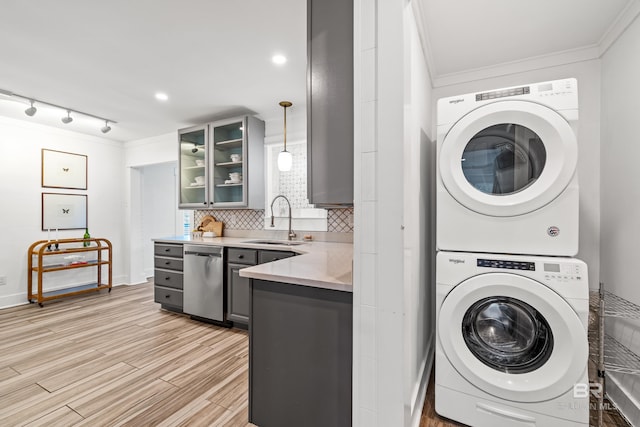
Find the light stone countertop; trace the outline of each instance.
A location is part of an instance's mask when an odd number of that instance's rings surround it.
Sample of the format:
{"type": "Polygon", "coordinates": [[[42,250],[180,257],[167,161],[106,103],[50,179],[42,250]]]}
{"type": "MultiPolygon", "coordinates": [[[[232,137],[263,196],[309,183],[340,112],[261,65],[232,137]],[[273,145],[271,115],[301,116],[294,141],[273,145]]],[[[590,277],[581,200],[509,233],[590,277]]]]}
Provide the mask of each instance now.
{"type": "Polygon", "coordinates": [[[154,239],[156,243],[188,243],[254,249],[286,251],[296,252],[300,255],[264,264],[244,268],[239,271],[241,277],[294,284],[348,292],[352,292],[352,271],[353,245],[349,243],[324,242],[320,241],[305,242],[299,245],[283,245],[248,243],[253,240],[270,240],[261,238],[241,237],[193,238],[186,236],[171,237],[154,239]]]}

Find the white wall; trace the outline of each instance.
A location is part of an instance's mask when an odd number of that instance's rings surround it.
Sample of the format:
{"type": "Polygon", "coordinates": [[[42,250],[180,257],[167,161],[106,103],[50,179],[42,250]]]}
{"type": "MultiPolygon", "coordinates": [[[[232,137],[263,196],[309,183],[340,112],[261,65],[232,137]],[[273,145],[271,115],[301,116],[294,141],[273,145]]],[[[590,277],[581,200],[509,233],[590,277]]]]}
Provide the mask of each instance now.
{"type": "Polygon", "coordinates": [[[429,155],[434,150],[429,138],[431,120],[430,83],[424,56],[420,48],[409,2],[390,2],[371,0],[355,0],[355,104],[354,249],[354,378],[353,426],[401,426],[418,425],[429,372],[433,323],[429,281],[430,253],[428,228],[429,182],[429,155]]]}
{"type": "Polygon", "coordinates": [[[499,76],[494,78],[477,80],[466,83],[435,88],[433,92],[434,105],[439,98],[474,92],[551,80],[573,77],[577,78],[578,84],[579,112],[578,145],[579,149],[578,174],[580,189],[580,240],[578,257],[588,263],[590,288],[597,289],[600,275],[600,157],[600,105],[601,101],[600,80],[600,60],[591,60],[559,66],[538,69],[526,72],[499,76]]]}
{"type": "Polygon", "coordinates": [[[405,9],[405,59],[404,118],[405,122],[404,161],[404,354],[404,405],[405,409],[404,426],[419,425],[428,382],[433,362],[433,351],[435,344],[435,312],[434,308],[435,258],[435,237],[432,232],[435,218],[433,186],[435,182],[435,145],[429,136],[432,132],[432,94],[431,81],[423,49],[421,45],[413,9],[409,7],[405,9]]]}
{"type": "MultiPolygon", "coordinates": [[[[149,250],[148,236],[144,234],[145,224],[150,222],[149,216],[154,214],[144,207],[145,181],[143,171],[145,166],[172,163],[177,163],[178,158],[177,131],[171,133],[129,142],[125,145],[124,154],[124,163],[125,167],[124,174],[125,188],[124,201],[124,212],[125,218],[123,226],[128,245],[127,248],[125,269],[129,283],[144,283],[149,275],[147,269],[149,254],[144,252],[149,250]]],[[[147,191],[157,191],[149,188],[150,182],[146,182],[147,191]]],[[[171,191],[177,192],[175,185],[171,191]]]]}
{"type": "MultiPolygon", "coordinates": [[[[122,175],[123,165],[123,144],[101,138],[36,124],[26,121],[0,117],[0,192],[3,202],[3,208],[0,212],[0,233],[3,243],[0,247],[0,276],[6,276],[7,284],[0,287],[0,307],[27,303],[27,250],[30,244],[38,240],[47,239],[47,232],[41,231],[41,192],[84,194],[88,195],[88,226],[92,237],[105,237],[113,243],[113,274],[114,284],[126,282],[124,249],[126,245],[122,232],[123,218],[122,213],[124,184],[122,175]],[[83,190],[41,188],[41,152],[42,148],[88,155],[88,190],[83,190]]],[[[60,277],[45,283],[45,288],[56,288],[71,280],[77,283],[86,282],[84,273],[74,269],[78,274],[60,277]]],[[[60,230],[58,238],[71,238],[82,237],[84,230],[60,230]]]]}
{"type": "Polygon", "coordinates": [[[180,212],[177,208],[178,203],[177,192],[177,162],[169,162],[139,167],[142,179],[141,185],[142,189],[141,199],[142,215],[142,238],[144,257],[144,268],[146,277],[153,277],[154,269],[153,255],[154,251],[152,239],[165,236],[170,236],[182,234],[182,224],[180,218],[180,212]]]}
{"type": "MultiPolygon", "coordinates": [[[[640,54],[640,20],[636,20],[605,54],[602,59],[602,113],[601,162],[602,171],[601,214],[601,277],[608,290],[640,306],[640,290],[637,271],[634,267],[637,263],[640,250],[640,170],[637,163],[640,156],[640,134],[637,129],[640,116],[640,54]]],[[[619,374],[608,371],[607,390],[629,419],[640,424],[640,376],[619,374]]],[[[640,354],[640,321],[606,318],[607,331],[625,346],[640,354]]]]}

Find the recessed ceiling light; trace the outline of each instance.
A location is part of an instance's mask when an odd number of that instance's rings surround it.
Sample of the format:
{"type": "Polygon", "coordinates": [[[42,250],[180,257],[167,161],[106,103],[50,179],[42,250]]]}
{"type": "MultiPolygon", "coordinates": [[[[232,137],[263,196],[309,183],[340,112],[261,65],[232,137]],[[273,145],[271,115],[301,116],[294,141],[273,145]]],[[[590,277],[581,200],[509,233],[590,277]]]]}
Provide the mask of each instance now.
{"type": "Polygon", "coordinates": [[[167,101],[168,99],[168,95],[165,93],[159,92],[155,94],[155,98],[160,101],[167,101]]]}
{"type": "Polygon", "coordinates": [[[272,62],[275,64],[280,65],[284,64],[287,62],[287,58],[283,55],[277,54],[279,55],[274,55],[272,58],[272,62]]]}

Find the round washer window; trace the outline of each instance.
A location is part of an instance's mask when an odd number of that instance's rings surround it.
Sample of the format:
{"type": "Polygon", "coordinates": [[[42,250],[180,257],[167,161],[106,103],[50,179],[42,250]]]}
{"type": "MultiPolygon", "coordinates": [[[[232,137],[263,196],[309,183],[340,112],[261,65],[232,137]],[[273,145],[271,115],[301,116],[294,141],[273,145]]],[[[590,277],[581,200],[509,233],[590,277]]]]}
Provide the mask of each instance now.
{"type": "Polygon", "coordinates": [[[546,162],[546,150],[540,137],[532,130],[522,125],[502,123],[488,127],[473,136],[464,149],[461,161],[463,173],[468,182],[478,190],[491,195],[506,195],[516,193],[528,187],[540,177],[546,162]]]}
{"type": "Polygon", "coordinates": [[[547,322],[540,313],[528,304],[515,298],[503,297],[489,297],[481,300],[472,305],[466,312],[463,319],[462,330],[465,342],[470,351],[481,361],[486,365],[501,372],[517,374],[530,372],[542,366],[549,358],[553,349],[553,335],[547,322]]]}

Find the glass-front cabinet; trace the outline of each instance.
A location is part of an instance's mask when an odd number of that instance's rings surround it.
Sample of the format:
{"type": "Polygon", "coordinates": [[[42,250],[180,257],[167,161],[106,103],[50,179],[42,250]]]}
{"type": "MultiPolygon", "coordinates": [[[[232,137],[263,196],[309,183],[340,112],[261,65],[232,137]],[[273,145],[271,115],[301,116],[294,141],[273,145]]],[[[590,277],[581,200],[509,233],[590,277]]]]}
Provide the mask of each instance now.
{"type": "Polygon", "coordinates": [[[179,207],[184,208],[205,208],[209,206],[208,187],[208,169],[207,165],[208,157],[208,125],[202,125],[180,130],[178,131],[179,139],[179,171],[180,169],[179,182],[180,193],[179,200],[179,207]]]}
{"type": "Polygon", "coordinates": [[[220,207],[229,206],[246,206],[247,190],[244,184],[246,175],[244,165],[247,152],[247,141],[244,137],[245,121],[244,119],[218,122],[212,125],[213,195],[213,204],[220,207]]]}
{"type": "Polygon", "coordinates": [[[179,131],[180,141],[180,208],[241,208],[264,209],[264,122],[249,115],[217,121],[203,126],[190,128],[179,131]],[[204,138],[202,144],[199,143],[200,137],[204,138]]]}

